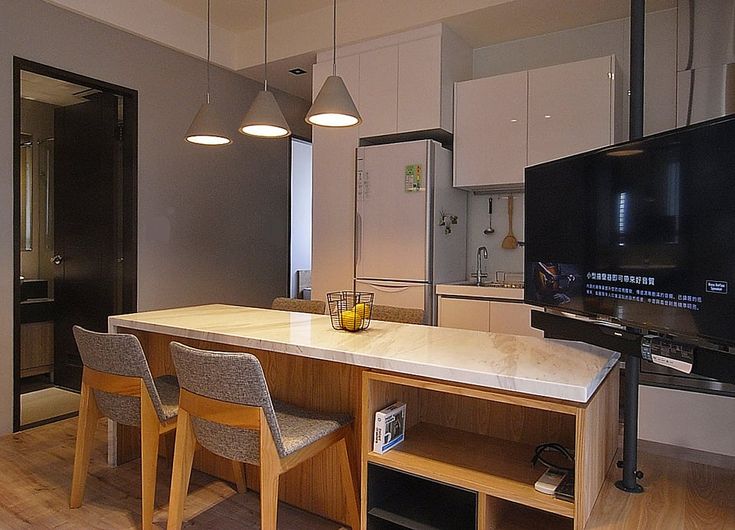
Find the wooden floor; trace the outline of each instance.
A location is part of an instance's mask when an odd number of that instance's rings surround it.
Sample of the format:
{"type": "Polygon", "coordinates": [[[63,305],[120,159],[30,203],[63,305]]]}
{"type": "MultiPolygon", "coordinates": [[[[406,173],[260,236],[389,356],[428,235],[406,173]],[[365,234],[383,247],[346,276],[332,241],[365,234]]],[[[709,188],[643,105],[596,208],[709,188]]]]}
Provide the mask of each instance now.
{"type": "MultiPolygon", "coordinates": [[[[97,446],[92,458],[84,506],[76,510],[68,509],[68,496],[74,448],[76,422],[75,418],[0,438],[0,528],[120,529],[138,527],[140,518],[140,483],[139,460],[113,469],[106,466],[106,431],[103,419],[97,434],[97,446]]],[[[686,529],[735,530],[735,469],[703,464],[682,454],[671,456],[647,446],[639,455],[639,466],[647,473],[641,483],[647,488],[643,495],[628,495],[614,488],[612,481],[618,478],[619,470],[613,468],[586,529],[603,530],[620,529],[673,530],[686,529]]],[[[252,493],[238,496],[228,484],[194,471],[186,509],[187,528],[258,529],[258,497],[252,493]]],[[[282,504],[279,509],[279,529],[338,530],[340,526],[282,504]]],[[[159,483],[154,521],[160,529],[165,527],[169,467],[163,461],[159,467],[159,483]]]]}
{"type": "MultiPolygon", "coordinates": [[[[114,469],[106,465],[106,420],[100,420],[95,450],[92,456],[84,503],[81,508],[73,510],[68,508],[77,419],[73,418],[0,438],[0,529],[124,529],[140,527],[141,493],[139,459],[114,469]]],[[[259,500],[257,494],[250,492],[243,495],[237,494],[231,485],[194,471],[186,504],[184,528],[229,529],[259,529],[259,500]]],[[[281,503],[279,507],[279,530],[339,530],[341,525],[311,515],[281,503]]],[[[162,459],[159,468],[154,525],[165,529],[171,467],[162,459]]]]}

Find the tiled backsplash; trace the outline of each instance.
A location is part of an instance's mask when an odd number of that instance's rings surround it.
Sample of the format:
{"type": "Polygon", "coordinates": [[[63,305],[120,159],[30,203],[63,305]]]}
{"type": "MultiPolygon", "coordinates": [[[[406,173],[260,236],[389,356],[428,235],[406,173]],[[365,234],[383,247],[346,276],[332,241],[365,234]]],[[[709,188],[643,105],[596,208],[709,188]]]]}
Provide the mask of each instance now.
{"type": "MultiPolygon", "coordinates": [[[[494,280],[496,271],[500,270],[508,272],[523,272],[524,262],[524,251],[522,246],[514,250],[502,249],[501,244],[508,232],[508,194],[476,195],[470,194],[468,204],[468,237],[467,260],[467,279],[471,279],[470,273],[475,272],[477,248],[483,246],[487,247],[489,253],[486,269],[489,275],[489,280],[494,280]],[[493,200],[492,226],[496,231],[491,234],[486,235],[482,232],[489,226],[488,200],[491,196],[493,200]]],[[[513,195],[514,201],[513,226],[514,234],[519,241],[524,241],[524,194],[518,193],[513,195]]]]}

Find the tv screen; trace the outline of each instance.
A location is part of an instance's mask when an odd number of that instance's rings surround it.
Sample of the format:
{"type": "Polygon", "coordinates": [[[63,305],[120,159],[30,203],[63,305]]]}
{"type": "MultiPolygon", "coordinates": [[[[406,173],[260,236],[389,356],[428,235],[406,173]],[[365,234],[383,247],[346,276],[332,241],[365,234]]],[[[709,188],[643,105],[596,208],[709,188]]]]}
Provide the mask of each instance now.
{"type": "Polygon", "coordinates": [[[526,193],[525,302],[588,316],[603,316],[631,327],[683,337],[698,337],[721,344],[735,345],[735,157],[735,117],[726,117],[619,145],[526,168],[526,193]]]}

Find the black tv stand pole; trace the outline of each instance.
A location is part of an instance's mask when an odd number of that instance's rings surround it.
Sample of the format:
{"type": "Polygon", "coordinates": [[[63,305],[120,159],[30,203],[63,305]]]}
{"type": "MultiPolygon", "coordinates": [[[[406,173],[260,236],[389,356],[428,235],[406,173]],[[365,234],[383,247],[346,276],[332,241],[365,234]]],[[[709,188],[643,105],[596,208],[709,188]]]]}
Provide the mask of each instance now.
{"type": "MultiPolygon", "coordinates": [[[[644,475],[637,468],[638,406],[640,366],[640,352],[626,357],[625,380],[624,431],[623,462],[618,462],[618,466],[623,468],[623,479],[616,482],[616,486],[623,491],[631,493],[639,493],[644,490],[636,481],[644,475]]],[[[630,115],[629,132],[630,140],[640,139],[643,135],[644,107],[644,66],[645,44],[645,0],[631,0],[630,41],[630,115]]]]}
{"type": "Polygon", "coordinates": [[[635,355],[629,355],[626,360],[625,367],[625,394],[624,411],[623,460],[617,463],[623,470],[623,479],[616,482],[615,487],[629,493],[643,493],[643,487],[636,481],[643,477],[643,473],[637,469],[638,416],[640,366],[641,358],[635,355]]]}

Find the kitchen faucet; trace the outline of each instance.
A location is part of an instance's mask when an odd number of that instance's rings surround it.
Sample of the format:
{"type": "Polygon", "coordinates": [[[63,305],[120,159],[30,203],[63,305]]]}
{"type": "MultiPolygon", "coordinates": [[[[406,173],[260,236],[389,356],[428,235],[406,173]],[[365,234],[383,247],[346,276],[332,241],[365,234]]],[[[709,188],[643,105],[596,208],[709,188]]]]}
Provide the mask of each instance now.
{"type": "Polygon", "coordinates": [[[488,260],[488,252],[486,246],[482,246],[477,249],[476,264],[476,272],[472,273],[470,277],[476,278],[476,285],[482,285],[483,279],[487,278],[488,274],[482,272],[482,259],[488,260]]]}

